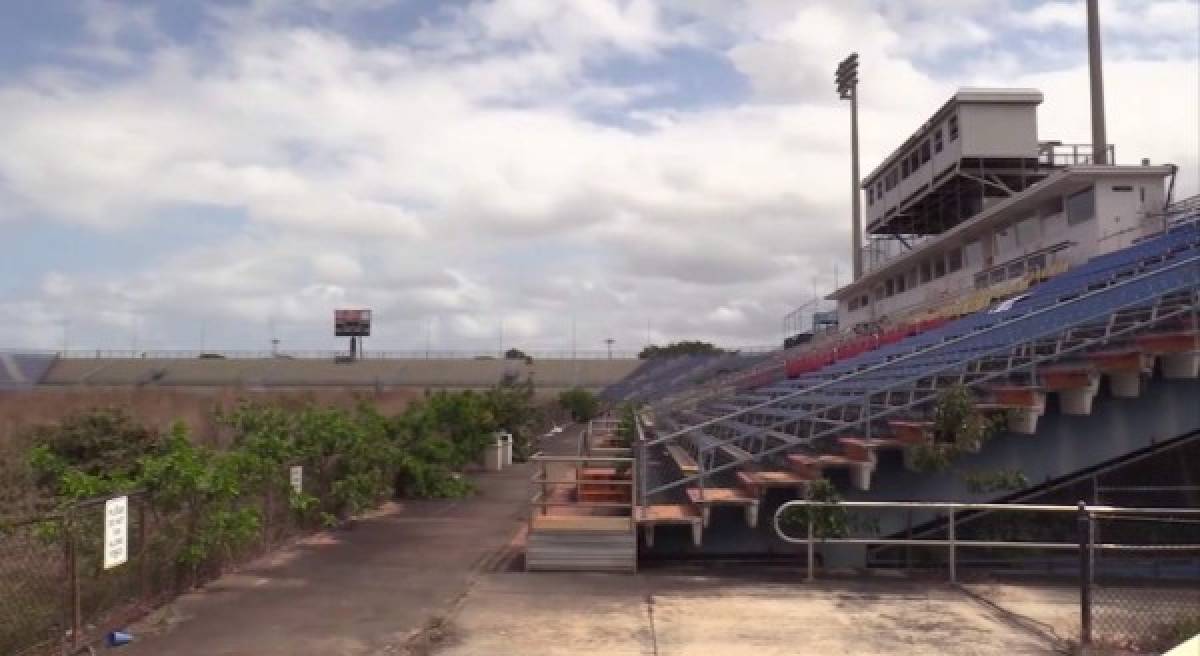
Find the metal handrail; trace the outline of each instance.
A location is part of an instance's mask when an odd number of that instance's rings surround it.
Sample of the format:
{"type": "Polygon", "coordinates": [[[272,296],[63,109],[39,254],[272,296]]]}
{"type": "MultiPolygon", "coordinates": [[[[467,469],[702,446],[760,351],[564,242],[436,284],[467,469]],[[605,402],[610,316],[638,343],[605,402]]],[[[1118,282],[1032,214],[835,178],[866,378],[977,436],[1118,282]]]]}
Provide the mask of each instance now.
{"type": "Polygon", "coordinates": [[[536,469],[529,482],[529,487],[533,489],[529,498],[528,529],[532,531],[536,515],[545,514],[549,507],[571,507],[583,509],[608,509],[629,510],[630,531],[636,531],[635,511],[637,504],[638,474],[634,465],[637,459],[629,457],[580,455],[581,456],[555,456],[543,455],[539,453],[529,459],[540,471],[536,469]],[[629,481],[611,480],[581,480],[577,479],[559,482],[548,479],[544,466],[548,463],[571,463],[584,466],[594,463],[617,464],[628,464],[631,477],[629,481]],[[548,499],[546,492],[546,485],[573,486],[577,489],[582,485],[607,486],[611,485],[628,486],[630,490],[630,502],[594,502],[571,500],[556,501],[548,499]]]}
{"type": "Polygon", "coordinates": [[[577,487],[583,485],[597,485],[632,486],[632,481],[628,480],[590,479],[550,479],[534,475],[535,476],[529,480],[533,483],[572,485],[577,487]]]}
{"type": "MultiPolygon", "coordinates": [[[[945,546],[948,550],[948,569],[951,582],[957,581],[957,547],[1081,550],[1080,542],[1055,542],[987,540],[961,540],[956,537],[956,513],[963,511],[992,511],[1076,514],[1089,518],[1102,517],[1173,515],[1193,516],[1200,517],[1200,508],[1132,508],[1100,505],[1088,506],[1082,502],[1075,506],[1060,505],[951,502],[876,501],[832,501],[796,500],[781,504],[773,515],[772,526],[777,536],[786,543],[807,545],[807,580],[812,581],[815,577],[815,561],[814,544],[844,544],[902,546],[945,546]],[[802,538],[789,535],[783,529],[781,522],[784,514],[792,509],[809,507],[943,510],[947,512],[947,537],[943,539],[933,538],[901,538],[819,537],[814,535],[811,515],[806,523],[806,535],[802,538]]],[[[1141,545],[1110,543],[1089,543],[1092,550],[1125,551],[1200,551],[1200,544],[1141,545]]]]}

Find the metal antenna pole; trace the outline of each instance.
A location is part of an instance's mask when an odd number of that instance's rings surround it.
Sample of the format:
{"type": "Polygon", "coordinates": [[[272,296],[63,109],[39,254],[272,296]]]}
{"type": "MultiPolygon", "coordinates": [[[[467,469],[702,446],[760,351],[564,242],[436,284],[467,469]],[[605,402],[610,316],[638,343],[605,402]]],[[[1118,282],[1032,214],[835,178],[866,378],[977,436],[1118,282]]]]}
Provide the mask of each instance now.
{"type": "Polygon", "coordinates": [[[1103,84],[1103,67],[1098,0],[1087,0],[1087,24],[1091,103],[1091,115],[1093,150],[1093,164],[1104,165],[1108,164],[1106,128],[1104,89],[1103,84]]]}

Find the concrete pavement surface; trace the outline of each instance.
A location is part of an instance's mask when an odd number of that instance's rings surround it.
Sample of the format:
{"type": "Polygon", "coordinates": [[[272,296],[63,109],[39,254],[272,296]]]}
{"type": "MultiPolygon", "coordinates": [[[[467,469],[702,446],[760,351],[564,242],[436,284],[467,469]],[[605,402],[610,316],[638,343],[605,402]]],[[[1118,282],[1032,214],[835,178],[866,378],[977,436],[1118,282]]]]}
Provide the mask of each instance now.
{"type": "Polygon", "coordinates": [[[945,584],[891,580],[822,581],[805,584],[799,575],[775,571],[759,578],[742,573],[728,577],[651,571],[637,575],[492,573],[481,578],[456,614],[445,623],[438,656],[492,656],[496,654],[580,655],[591,654],[675,656],[878,655],[925,654],[990,656],[1063,653],[1059,641],[979,602],[960,589],[945,584]]]}

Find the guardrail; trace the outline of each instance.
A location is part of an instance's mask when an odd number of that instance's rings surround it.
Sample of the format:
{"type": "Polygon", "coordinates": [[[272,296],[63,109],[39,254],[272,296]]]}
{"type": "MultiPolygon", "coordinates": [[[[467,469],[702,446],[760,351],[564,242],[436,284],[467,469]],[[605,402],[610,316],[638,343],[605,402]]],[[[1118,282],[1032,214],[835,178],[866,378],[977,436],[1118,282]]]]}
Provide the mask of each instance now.
{"type": "Polygon", "coordinates": [[[635,528],[634,509],[638,484],[634,458],[607,456],[550,456],[538,454],[529,458],[536,468],[530,479],[531,488],[529,525],[532,531],[535,516],[549,514],[550,508],[561,507],[577,508],[586,511],[584,517],[593,509],[611,512],[618,510],[627,511],[630,522],[635,528]],[[630,487],[630,502],[582,501],[575,497],[581,486],[630,487]],[[618,469],[628,468],[631,477],[627,480],[609,479],[579,479],[578,470],[590,466],[614,466],[618,469]],[[575,469],[575,477],[551,477],[547,465],[556,463],[575,469]]]}
{"type": "Polygon", "coordinates": [[[1089,525],[1096,517],[1147,516],[1188,516],[1200,519],[1200,508],[1131,508],[1108,506],[1088,506],[1081,501],[1077,506],[1024,504],[937,502],[859,501],[826,502],[806,500],[797,500],[784,503],[776,510],[773,521],[774,530],[781,539],[790,544],[805,544],[807,549],[807,578],[812,581],[815,576],[814,544],[843,544],[909,546],[946,546],[949,577],[952,582],[957,581],[957,549],[961,547],[1051,549],[1091,551],[1098,550],[1125,550],[1200,551],[1200,544],[1162,545],[1140,545],[1091,542],[1091,529],[1076,542],[1053,542],[1008,540],[963,540],[956,537],[957,513],[964,511],[991,511],[1045,513],[1077,513],[1079,521],[1089,525]],[[864,508],[945,511],[947,537],[943,539],[930,538],[876,537],[826,537],[814,535],[811,513],[806,523],[807,535],[799,538],[786,534],[781,525],[783,515],[792,509],[809,507],[836,508],[864,508]]]}
{"type": "Polygon", "coordinates": [[[821,544],[944,547],[950,583],[958,583],[958,550],[962,548],[996,548],[1074,551],[1079,555],[1080,642],[1085,645],[1092,643],[1094,568],[1096,551],[1200,554],[1200,544],[1147,542],[1138,544],[1095,542],[1097,520],[1138,520],[1168,524],[1200,524],[1200,508],[1135,508],[1098,505],[1090,506],[1081,501],[1076,506],[1060,505],[940,502],[868,501],[803,501],[785,502],[776,511],[773,518],[773,530],[785,543],[806,545],[807,581],[815,580],[815,546],[821,544]],[[789,535],[782,525],[784,516],[794,509],[885,509],[934,511],[944,513],[946,538],[817,536],[814,530],[814,519],[821,521],[816,512],[804,512],[805,535],[801,537],[789,535]],[[1072,541],[1047,541],[988,539],[961,539],[957,537],[958,514],[962,512],[991,512],[1075,515],[1077,539],[1072,541]]]}

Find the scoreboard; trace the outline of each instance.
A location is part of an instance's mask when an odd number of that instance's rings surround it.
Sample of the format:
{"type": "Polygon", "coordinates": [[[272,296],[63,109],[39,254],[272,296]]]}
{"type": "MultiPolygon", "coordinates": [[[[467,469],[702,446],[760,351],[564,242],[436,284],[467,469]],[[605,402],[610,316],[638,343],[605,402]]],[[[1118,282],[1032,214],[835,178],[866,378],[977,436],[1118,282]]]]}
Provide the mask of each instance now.
{"type": "Polygon", "coordinates": [[[335,337],[363,337],[370,336],[371,320],[371,309],[339,309],[334,311],[334,319],[335,337]]]}

